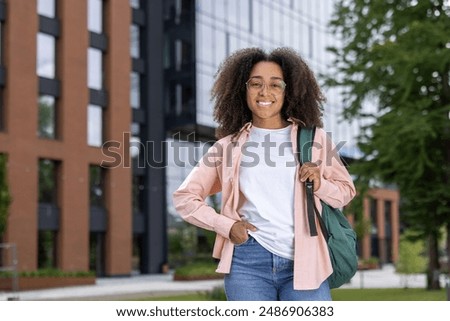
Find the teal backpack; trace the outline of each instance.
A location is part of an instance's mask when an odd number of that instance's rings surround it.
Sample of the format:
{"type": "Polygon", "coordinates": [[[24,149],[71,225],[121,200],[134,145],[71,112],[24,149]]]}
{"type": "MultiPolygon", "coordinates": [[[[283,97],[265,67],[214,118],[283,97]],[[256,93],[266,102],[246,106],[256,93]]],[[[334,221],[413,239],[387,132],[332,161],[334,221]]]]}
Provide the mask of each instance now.
{"type": "MultiPolygon", "coordinates": [[[[328,281],[330,288],[337,288],[344,284],[349,282],[356,272],[358,267],[358,259],[356,245],[356,234],[341,210],[332,207],[321,200],[322,210],[322,214],[320,214],[314,202],[313,187],[313,183],[308,181],[305,184],[307,203],[307,211],[309,227],[311,238],[318,235],[314,216],[316,215],[323,235],[327,241],[333,272],[329,277],[328,281]]],[[[315,127],[311,128],[300,128],[299,126],[297,139],[299,158],[301,164],[311,161],[312,147],[314,139],[315,127]]]]}

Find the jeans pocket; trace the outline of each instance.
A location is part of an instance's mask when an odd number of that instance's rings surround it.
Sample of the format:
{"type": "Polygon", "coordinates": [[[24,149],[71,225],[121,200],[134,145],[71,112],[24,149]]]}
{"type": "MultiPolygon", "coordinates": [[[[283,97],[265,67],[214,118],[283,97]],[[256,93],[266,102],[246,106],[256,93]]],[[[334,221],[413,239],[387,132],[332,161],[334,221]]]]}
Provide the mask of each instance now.
{"type": "Polygon", "coordinates": [[[235,247],[241,247],[249,243],[250,243],[251,239],[253,239],[252,236],[248,235],[247,241],[246,239],[244,242],[238,244],[234,244],[235,247]]]}

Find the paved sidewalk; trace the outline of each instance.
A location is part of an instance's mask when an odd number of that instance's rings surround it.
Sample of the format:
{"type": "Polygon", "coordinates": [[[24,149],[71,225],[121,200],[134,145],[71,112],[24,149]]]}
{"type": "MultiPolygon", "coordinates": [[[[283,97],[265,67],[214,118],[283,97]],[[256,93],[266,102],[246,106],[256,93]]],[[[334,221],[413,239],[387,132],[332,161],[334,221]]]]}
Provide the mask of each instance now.
{"type": "MultiPolygon", "coordinates": [[[[114,300],[135,299],[152,296],[162,296],[167,295],[209,291],[217,287],[223,286],[223,280],[187,281],[173,281],[172,274],[167,274],[144,275],[116,278],[98,278],[95,285],[78,286],[40,290],[12,292],[0,292],[0,301],[9,299],[28,300],[114,300]]],[[[358,271],[350,283],[341,287],[344,288],[402,288],[406,286],[412,288],[426,288],[426,276],[422,274],[406,277],[402,275],[395,273],[395,268],[391,265],[385,265],[382,269],[376,270],[358,271]]],[[[442,285],[445,285],[443,278],[442,285]]]]}
{"type": "Polygon", "coordinates": [[[396,273],[394,265],[388,264],[390,265],[384,265],[381,269],[358,271],[352,279],[350,283],[342,286],[341,288],[412,288],[426,288],[426,275],[424,274],[405,275],[396,273]]]}
{"type": "Polygon", "coordinates": [[[0,300],[8,300],[8,298],[14,298],[20,300],[115,300],[139,298],[153,296],[160,296],[208,291],[212,290],[214,287],[223,285],[223,280],[187,281],[173,281],[172,274],[155,274],[153,275],[141,275],[126,277],[117,277],[97,278],[95,285],[76,286],[29,291],[7,292],[0,292],[0,300]]]}

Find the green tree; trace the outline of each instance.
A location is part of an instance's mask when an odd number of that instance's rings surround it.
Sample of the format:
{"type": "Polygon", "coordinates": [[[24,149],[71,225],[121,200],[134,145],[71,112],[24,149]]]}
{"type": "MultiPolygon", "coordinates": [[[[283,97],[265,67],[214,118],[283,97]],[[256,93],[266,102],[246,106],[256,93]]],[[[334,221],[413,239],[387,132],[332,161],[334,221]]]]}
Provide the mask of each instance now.
{"type": "Polygon", "coordinates": [[[439,270],[438,241],[442,225],[450,228],[450,123],[449,119],[450,103],[450,86],[449,82],[450,64],[450,6],[448,1],[440,0],[337,0],[335,14],[330,24],[333,32],[342,39],[342,45],[328,49],[335,54],[334,71],[326,76],[326,84],[343,89],[344,117],[348,119],[364,119],[366,125],[362,128],[359,140],[360,148],[365,156],[350,169],[362,182],[379,181],[396,184],[403,198],[402,207],[403,219],[411,229],[417,232],[417,237],[428,241],[427,289],[440,289],[439,279],[435,276],[439,270]],[[369,105],[376,106],[378,112],[374,115],[368,110],[369,105]]]}
{"type": "Polygon", "coordinates": [[[400,238],[399,253],[399,258],[395,268],[397,272],[405,275],[404,280],[405,288],[409,287],[408,286],[408,277],[415,274],[423,273],[426,269],[427,264],[427,260],[425,255],[425,248],[424,241],[422,240],[411,241],[411,237],[413,240],[414,238],[411,232],[406,231],[400,238]]]}

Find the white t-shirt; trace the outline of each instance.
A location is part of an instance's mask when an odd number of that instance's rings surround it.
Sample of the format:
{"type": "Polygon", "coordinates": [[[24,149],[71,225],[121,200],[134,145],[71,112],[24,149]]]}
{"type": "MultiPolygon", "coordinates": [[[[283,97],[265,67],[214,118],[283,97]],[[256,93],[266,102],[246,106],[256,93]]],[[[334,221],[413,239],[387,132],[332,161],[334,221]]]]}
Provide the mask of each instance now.
{"type": "Polygon", "coordinates": [[[292,125],[281,129],[263,129],[252,126],[248,140],[242,148],[239,183],[241,192],[245,197],[245,201],[238,211],[243,218],[258,228],[257,232],[249,232],[264,248],[277,255],[289,259],[293,259],[294,253],[294,188],[296,164],[291,141],[291,131],[292,125]]]}

